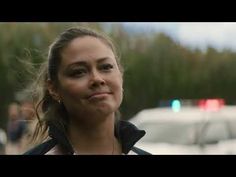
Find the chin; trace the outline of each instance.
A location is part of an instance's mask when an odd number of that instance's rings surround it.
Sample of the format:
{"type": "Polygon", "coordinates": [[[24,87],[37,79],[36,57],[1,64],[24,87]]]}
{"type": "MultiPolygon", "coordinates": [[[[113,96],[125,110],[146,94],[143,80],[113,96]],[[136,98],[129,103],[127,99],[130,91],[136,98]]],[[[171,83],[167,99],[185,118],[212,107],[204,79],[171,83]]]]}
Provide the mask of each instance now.
{"type": "Polygon", "coordinates": [[[115,113],[115,112],[117,109],[117,107],[109,104],[103,104],[96,106],[96,108],[95,108],[97,112],[99,112],[101,114],[108,115],[114,113],[115,113]]]}

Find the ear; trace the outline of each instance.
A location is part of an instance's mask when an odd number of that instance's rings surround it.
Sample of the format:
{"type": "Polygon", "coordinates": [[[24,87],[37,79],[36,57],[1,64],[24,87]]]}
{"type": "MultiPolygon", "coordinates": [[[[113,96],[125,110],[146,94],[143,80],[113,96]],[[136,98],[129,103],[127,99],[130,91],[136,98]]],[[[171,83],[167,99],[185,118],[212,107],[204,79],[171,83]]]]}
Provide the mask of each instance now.
{"type": "Polygon", "coordinates": [[[47,81],[47,88],[49,92],[49,93],[52,97],[53,99],[57,101],[60,100],[60,96],[54,83],[49,79],[47,81]]]}

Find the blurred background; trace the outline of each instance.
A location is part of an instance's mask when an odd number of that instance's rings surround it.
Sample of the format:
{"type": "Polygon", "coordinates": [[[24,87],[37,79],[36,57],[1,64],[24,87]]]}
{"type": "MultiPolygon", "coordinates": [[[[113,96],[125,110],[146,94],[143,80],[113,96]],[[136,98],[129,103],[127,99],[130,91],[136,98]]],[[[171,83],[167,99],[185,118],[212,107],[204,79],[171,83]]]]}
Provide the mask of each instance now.
{"type": "MultiPolygon", "coordinates": [[[[27,67],[27,63],[33,63],[36,70],[42,62],[46,60],[48,48],[58,34],[67,28],[74,26],[88,26],[107,33],[114,41],[117,46],[125,70],[124,79],[124,99],[120,110],[122,119],[127,120],[136,120],[140,112],[149,109],[161,110],[162,113],[158,111],[153,115],[148,114],[146,120],[152,117],[161,117],[159,115],[166,111],[170,110],[171,117],[174,117],[182,111],[186,107],[195,109],[186,117],[192,117],[196,109],[200,112],[199,116],[208,118],[223,110],[231,114],[222,114],[222,117],[236,117],[234,106],[236,102],[236,39],[236,23],[164,23],[138,23],[134,22],[128,23],[39,23],[0,23],[0,99],[1,103],[0,110],[0,147],[2,147],[2,154],[17,154],[22,152],[16,150],[25,128],[26,124],[10,123],[10,120],[16,120],[18,116],[21,121],[31,121],[33,116],[31,103],[27,98],[24,90],[33,79],[32,74],[27,67]],[[6,146],[9,142],[13,145],[7,150],[6,146]],[[29,113],[22,113],[27,109],[29,113]],[[17,131],[13,132],[14,127],[17,131]]],[[[175,143],[180,144],[183,142],[168,141],[164,138],[162,140],[157,140],[150,138],[155,143],[175,143]]],[[[214,153],[229,154],[227,153],[236,153],[236,148],[235,151],[211,151],[214,153]]],[[[192,144],[204,148],[203,141],[197,140],[192,144]]],[[[233,135],[233,130],[223,139],[236,139],[233,135]]],[[[146,126],[147,135],[154,135],[151,130],[146,126]]],[[[168,154],[172,152],[166,145],[164,153],[168,154]]],[[[150,149],[155,154],[159,154],[160,151],[150,149]]],[[[186,153],[187,151],[183,151],[179,150],[174,153],[186,153]]],[[[220,140],[210,144],[218,145],[220,140]]],[[[198,151],[199,153],[204,153],[209,151],[198,151]]],[[[206,120],[204,118],[204,128],[206,124],[206,120]]],[[[194,153],[197,151],[189,151],[187,152],[194,153]]],[[[230,146],[235,148],[235,144],[230,146]]],[[[149,146],[144,147],[149,150],[149,146]]],[[[154,127],[155,130],[159,128],[154,127]]],[[[164,137],[167,133],[162,135],[164,137]]]]}

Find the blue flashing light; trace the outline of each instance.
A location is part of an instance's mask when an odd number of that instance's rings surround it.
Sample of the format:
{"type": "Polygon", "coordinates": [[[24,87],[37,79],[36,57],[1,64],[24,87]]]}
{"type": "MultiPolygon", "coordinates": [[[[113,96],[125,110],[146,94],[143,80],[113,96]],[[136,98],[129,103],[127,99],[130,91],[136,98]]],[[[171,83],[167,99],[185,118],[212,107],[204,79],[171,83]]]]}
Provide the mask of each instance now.
{"type": "Polygon", "coordinates": [[[179,112],[181,108],[181,104],[179,100],[173,100],[171,104],[173,112],[174,111],[175,112],[179,112]]]}

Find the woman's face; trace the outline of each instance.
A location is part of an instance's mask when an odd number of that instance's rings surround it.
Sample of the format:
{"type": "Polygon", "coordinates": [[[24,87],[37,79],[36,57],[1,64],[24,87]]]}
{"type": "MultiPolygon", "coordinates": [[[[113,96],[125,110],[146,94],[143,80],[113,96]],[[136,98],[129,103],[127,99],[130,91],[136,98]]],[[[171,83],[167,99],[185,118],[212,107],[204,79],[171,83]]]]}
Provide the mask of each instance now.
{"type": "Polygon", "coordinates": [[[86,118],[90,115],[102,115],[100,116],[108,115],[115,112],[119,107],[122,101],[122,82],[123,84],[122,75],[119,69],[114,55],[111,49],[103,42],[101,40],[94,37],[87,36],[74,39],[62,52],[62,60],[58,72],[58,77],[59,83],[57,88],[57,92],[59,97],[65,106],[70,116],[86,118]]]}

